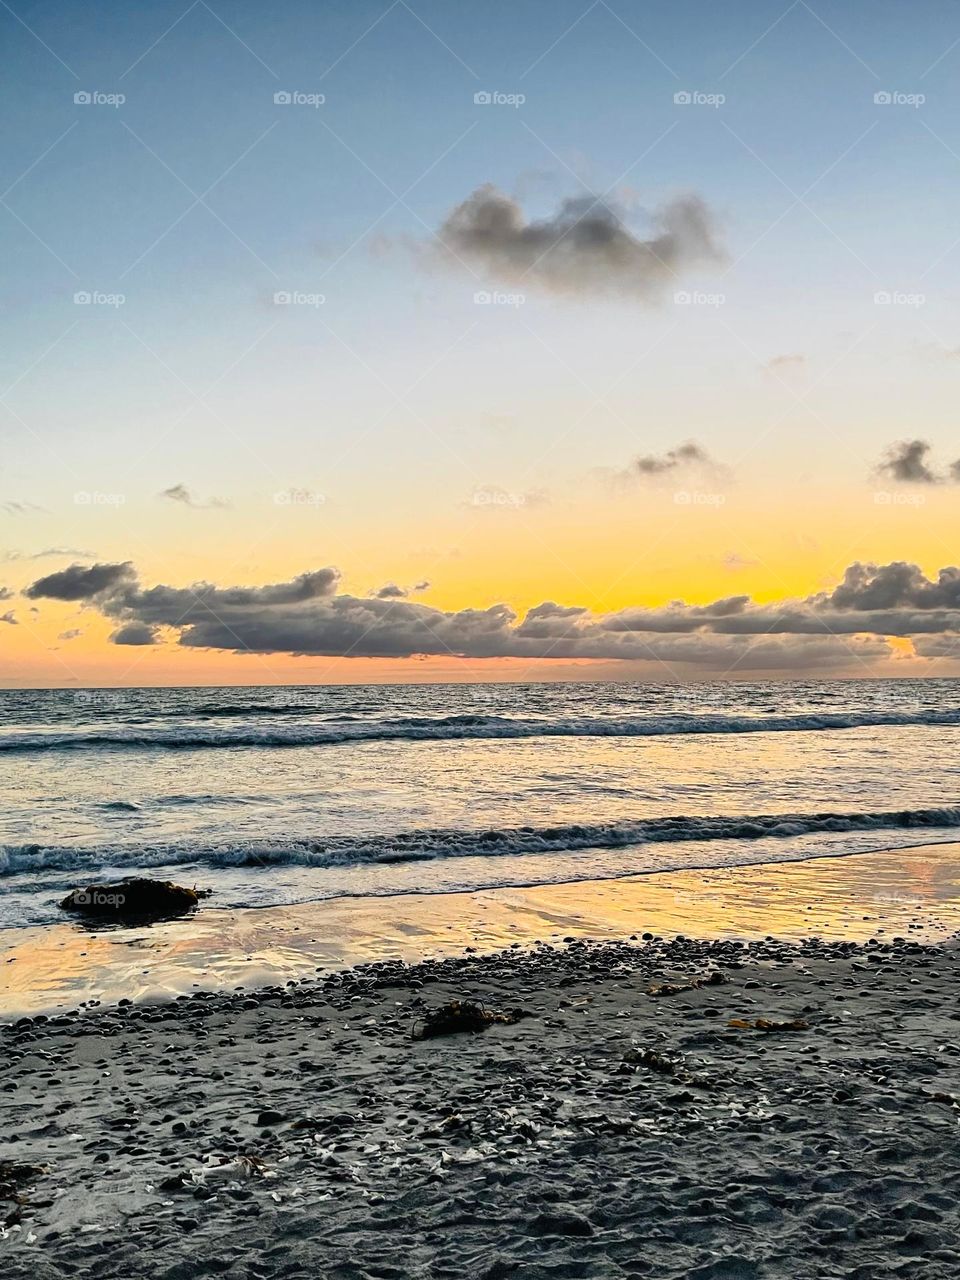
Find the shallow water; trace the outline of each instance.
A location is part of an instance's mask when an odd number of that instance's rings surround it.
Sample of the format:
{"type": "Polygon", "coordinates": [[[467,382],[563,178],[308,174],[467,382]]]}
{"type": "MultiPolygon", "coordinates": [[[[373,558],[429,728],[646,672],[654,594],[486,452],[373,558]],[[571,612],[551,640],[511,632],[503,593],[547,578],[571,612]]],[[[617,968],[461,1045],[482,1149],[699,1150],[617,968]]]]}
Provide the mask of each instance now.
{"type": "Polygon", "coordinates": [[[950,840],[960,825],[960,681],[693,685],[578,684],[89,691],[10,691],[0,694],[0,925],[25,925],[58,920],[57,900],[79,882],[145,871],[211,887],[218,907],[275,906],[327,898],[425,893],[613,878],[672,869],[750,864],[950,840]]]}

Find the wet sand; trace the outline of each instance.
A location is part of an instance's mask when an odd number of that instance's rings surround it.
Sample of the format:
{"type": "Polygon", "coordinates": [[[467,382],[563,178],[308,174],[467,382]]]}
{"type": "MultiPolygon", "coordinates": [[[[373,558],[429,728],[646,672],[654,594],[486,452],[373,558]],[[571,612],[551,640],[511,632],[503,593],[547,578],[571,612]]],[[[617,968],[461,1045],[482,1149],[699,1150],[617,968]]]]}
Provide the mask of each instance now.
{"type": "Polygon", "coordinates": [[[406,966],[390,961],[260,993],[198,994],[169,1004],[96,1009],[3,1027],[0,1109],[6,1181],[0,1266],[10,1279],[183,1280],[218,1275],[230,1280],[465,1280],[616,1280],[729,1280],[758,1277],[942,1280],[960,1273],[960,1100],[960,950],[897,936],[864,944],[666,940],[564,944],[406,966]],[[512,1025],[421,1042],[411,1037],[430,1009],[465,996],[525,1016],[512,1025]]]}
{"type": "Polygon", "coordinates": [[[787,863],[649,875],[628,879],[448,894],[349,899],[259,910],[217,911],[214,898],[193,917],[145,928],[94,932],[76,923],[33,929],[0,931],[0,1016],[70,1009],[88,1000],[167,999],[199,989],[249,989],[374,960],[401,959],[409,961],[460,954],[467,945],[488,953],[517,942],[554,941],[564,937],[622,938],[637,929],[701,937],[798,938],[812,935],[865,941],[877,927],[934,941],[960,929],[960,844],[945,843],[879,853],[787,863]]]}

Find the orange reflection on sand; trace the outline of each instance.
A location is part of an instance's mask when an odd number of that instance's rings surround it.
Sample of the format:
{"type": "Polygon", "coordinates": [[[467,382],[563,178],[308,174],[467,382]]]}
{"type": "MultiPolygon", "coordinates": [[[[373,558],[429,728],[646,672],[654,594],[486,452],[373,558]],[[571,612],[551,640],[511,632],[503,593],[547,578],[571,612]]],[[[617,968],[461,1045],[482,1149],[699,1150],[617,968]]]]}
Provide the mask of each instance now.
{"type": "Polygon", "coordinates": [[[150,927],[94,933],[69,925],[0,932],[7,962],[0,967],[0,1015],[74,1007],[86,999],[162,999],[200,988],[256,987],[372,960],[399,958],[412,962],[425,957],[458,954],[468,945],[487,952],[515,943],[556,942],[567,936],[620,937],[643,934],[743,937],[841,937],[855,940],[883,934],[938,940],[960,930],[960,844],[950,843],[879,853],[787,863],[646,875],[628,879],[458,893],[339,900],[257,910],[202,910],[195,916],[150,927]]]}

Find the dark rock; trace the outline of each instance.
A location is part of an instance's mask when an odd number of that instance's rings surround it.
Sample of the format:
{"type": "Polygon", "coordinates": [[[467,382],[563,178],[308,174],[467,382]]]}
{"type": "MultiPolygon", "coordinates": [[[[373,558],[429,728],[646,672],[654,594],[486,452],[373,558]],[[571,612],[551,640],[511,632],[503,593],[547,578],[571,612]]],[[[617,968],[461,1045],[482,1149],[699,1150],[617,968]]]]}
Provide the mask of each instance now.
{"type": "Polygon", "coordinates": [[[138,878],[133,878],[110,884],[96,884],[72,891],[59,904],[62,909],[95,918],[129,920],[167,918],[184,914],[197,906],[202,893],[170,882],[138,878]]]}

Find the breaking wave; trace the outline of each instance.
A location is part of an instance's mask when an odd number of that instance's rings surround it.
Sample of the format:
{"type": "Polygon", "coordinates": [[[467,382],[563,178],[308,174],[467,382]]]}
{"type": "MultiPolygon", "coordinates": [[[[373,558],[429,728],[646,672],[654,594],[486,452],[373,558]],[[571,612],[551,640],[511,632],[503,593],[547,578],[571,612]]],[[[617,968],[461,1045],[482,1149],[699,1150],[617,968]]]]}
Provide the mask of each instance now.
{"type": "Polygon", "coordinates": [[[657,715],[639,718],[582,717],[543,719],[471,714],[367,720],[344,717],[326,723],[237,726],[227,724],[94,727],[84,726],[69,731],[13,730],[0,734],[0,752],[46,752],[90,749],[193,750],[212,748],[312,747],[364,742],[490,739],[494,740],[554,737],[638,737],[699,734],[739,734],[759,732],[804,732],[853,729],[863,727],[960,725],[960,709],[938,711],[926,709],[915,712],[885,712],[811,713],[788,715],[657,715]]]}
{"type": "Polygon", "coordinates": [[[134,872],[152,867],[182,865],[251,867],[298,866],[317,868],[374,865],[461,857],[522,855],[595,849],[607,849],[670,842],[723,840],[730,841],[797,837],[816,832],[834,833],[960,827],[960,806],[908,810],[708,817],[683,816],[619,822],[469,831],[430,829],[390,835],[224,842],[72,847],[37,844],[0,846],[0,875],[109,866],[134,872]]]}

